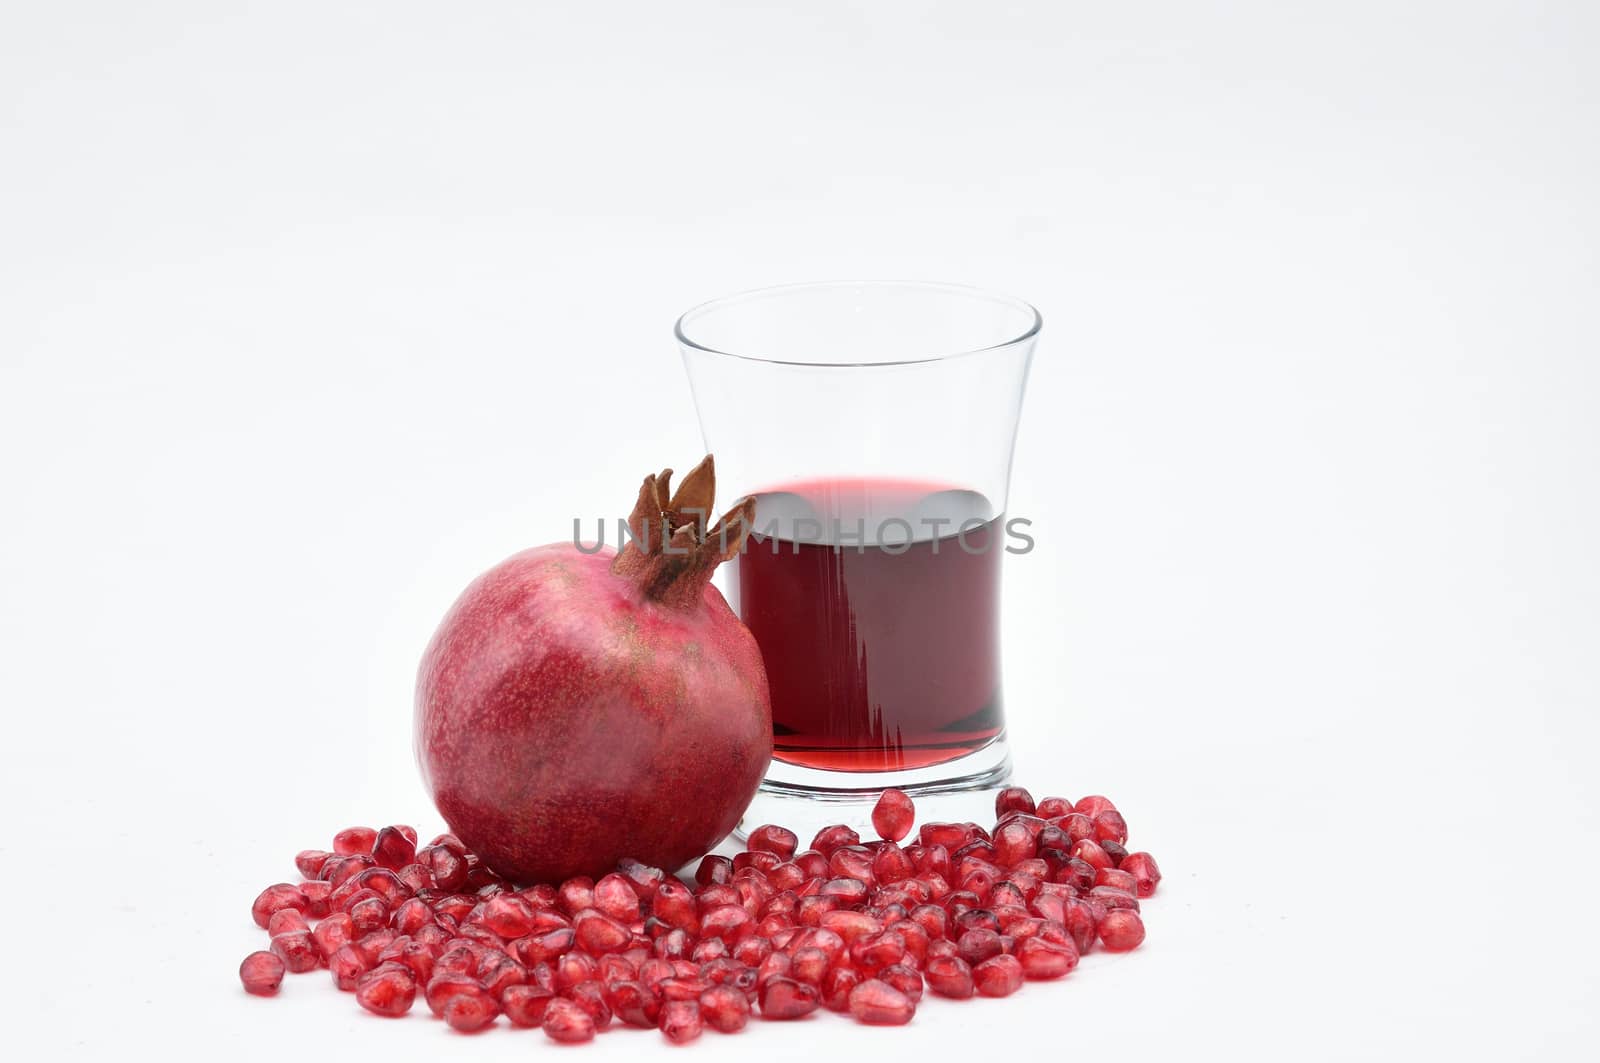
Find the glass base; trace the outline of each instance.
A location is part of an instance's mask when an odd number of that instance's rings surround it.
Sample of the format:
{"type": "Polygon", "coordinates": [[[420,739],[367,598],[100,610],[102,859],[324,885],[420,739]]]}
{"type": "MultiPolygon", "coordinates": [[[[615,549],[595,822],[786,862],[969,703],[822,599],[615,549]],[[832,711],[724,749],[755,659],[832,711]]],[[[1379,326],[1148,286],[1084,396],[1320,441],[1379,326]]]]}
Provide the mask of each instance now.
{"type": "Polygon", "coordinates": [[[906,792],[915,802],[918,822],[994,822],[994,793],[1010,783],[1012,768],[1008,745],[1003,734],[980,750],[951,761],[918,769],[883,772],[850,772],[819,770],[775,760],[734,834],[741,840],[759,825],[778,824],[796,832],[803,848],[821,827],[841,823],[852,827],[865,839],[878,837],[871,824],[871,811],[883,789],[894,786],[906,792]]]}

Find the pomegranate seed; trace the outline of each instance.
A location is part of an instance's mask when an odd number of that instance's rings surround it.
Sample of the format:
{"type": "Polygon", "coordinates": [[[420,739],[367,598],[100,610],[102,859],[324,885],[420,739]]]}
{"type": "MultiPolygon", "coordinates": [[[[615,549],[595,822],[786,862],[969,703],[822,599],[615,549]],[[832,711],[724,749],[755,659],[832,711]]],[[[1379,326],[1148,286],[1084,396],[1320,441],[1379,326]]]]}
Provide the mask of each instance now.
{"type": "Polygon", "coordinates": [[[850,955],[854,965],[867,973],[874,973],[903,959],[905,954],[904,939],[895,931],[887,930],[881,933],[857,940],[851,944],[850,955]]]}
{"type": "Polygon", "coordinates": [[[723,1033],[736,1033],[747,1024],[750,1013],[750,1005],[745,993],[730,985],[718,985],[704,991],[698,1001],[699,1016],[706,1026],[723,1033]]]}
{"type": "Polygon", "coordinates": [[[1106,910],[1119,909],[1131,909],[1138,912],[1140,906],[1138,900],[1132,893],[1110,886],[1096,886],[1083,898],[1092,905],[1097,905],[1106,910]]]}
{"type": "Polygon", "coordinates": [[[870,869],[877,882],[886,885],[897,883],[912,878],[916,871],[914,864],[901,848],[893,841],[885,841],[872,857],[870,869]]]}
{"type": "Polygon", "coordinates": [[[597,963],[583,952],[571,952],[562,957],[554,967],[556,984],[560,989],[569,990],[576,985],[593,980],[598,972],[597,963]]]}
{"type": "Polygon", "coordinates": [[[992,957],[973,967],[972,972],[973,981],[977,992],[985,996],[998,997],[1008,996],[1020,988],[1024,979],[1023,967],[1015,956],[1002,954],[992,957]]]}
{"type": "Polygon", "coordinates": [[[975,967],[982,962],[1003,952],[999,934],[995,929],[985,928],[974,928],[963,933],[956,942],[960,957],[970,966],[975,967]]]}
{"type": "Polygon", "coordinates": [[[603,988],[598,982],[588,981],[571,987],[567,997],[579,1005],[593,1020],[597,1031],[603,1030],[609,1026],[613,1017],[610,1007],[605,1001],[603,988]]]}
{"type": "Polygon", "coordinates": [[[1066,799],[1058,797],[1046,797],[1038,802],[1034,813],[1041,818],[1048,819],[1053,819],[1072,813],[1072,802],[1066,799]]]}
{"type": "Polygon", "coordinates": [[[459,1032],[475,1032],[491,1025],[501,1009],[489,995],[455,994],[446,1001],[442,1015],[445,1022],[459,1032]]]}
{"type": "MultiPolygon", "coordinates": [[[[575,936],[578,946],[594,957],[621,951],[631,943],[631,934],[625,925],[595,909],[586,909],[578,913],[574,920],[575,936]]],[[[748,920],[750,916],[741,909],[737,909],[748,920]]]]}
{"type": "Polygon", "coordinates": [[[278,955],[268,951],[257,951],[248,955],[242,962],[239,969],[239,976],[246,991],[254,995],[269,996],[276,994],[280,986],[286,970],[286,964],[278,955]]]}
{"type": "Polygon", "coordinates": [[[320,964],[320,955],[309,932],[305,931],[292,931],[272,937],[269,946],[271,952],[279,957],[290,972],[301,973],[316,969],[320,964]]]}
{"type": "Polygon", "coordinates": [[[906,964],[894,964],[878,972],[877,978],[889,984],[904,994],[914,1004],[919,1003],[924,993],[924,981],[920,971],[906,964]]]}
{"type": "Polygon", "coordinates": [[[705,886],[715,884],[724,884],[731,881],[733,873],[732,861],[728,857],[715,854],[708,854],[703,858],[696,871],[695,878],[698,885],[705,886]]]}
{"type": "Polygon", "coordinates": [[[601,878],[594,887],[594,907],[604,915],[625,925],[638,920],[641,913],[640,901],[630,882],[620,874],[612,873],[601,878]]]}
{"type": "Polygon", "coordinates": [[[313,849],[307,849],[298,853],[295,858],[295,864],[297,869],[305,879],[316,879],[324,866],[333,854],[323,850],[313,849]]]}
{"type": "Polygon", "coordinates": [[[378,867],[396,871],[415,860],[416,850],[414,838],[408,839],[397,827],[389,826],[376,833],[370,853],[378,867]]]}
{"type": "Polygon", "coordinates": [[[668,880],[659,886],[652,900],[652,913],[656,918],[669,925],[690,933],[698,933],[700,926],[698,912],[694,897],[685,886],[675,880],[668,880]]]}
{"type": "Polygon", "coordinates": [[[873,826],[881,839],[898,843],[909,834],[914,821],[915,810],[912,800],[901,789],[889,788],[883,791],[873,809],[871,815],[873,826]]]}
{"type": "Polygon", "coordinates": [[[751,852],[769,852],[778,856],[780,860],[789,860],[798,849],[798,837],[791,831],[783,827],[772,825],[764,825],[758,827],[749,834],[747,841],[747,849],[751,852]]]}
{"type": "Polygon", "coordinates": [[[818,988],[788,977],[779,975],[767,979],[759,988],[761,1014],[764,1019],[781,1020],[799,1019],[818,1009],[820,998],[818,988]]]}
{"type": "Polygon", "coordinates": [[[354,990],[357,986],[359,979],[371,969],[373,965],[354,945],[346,945],[337,949],[328,959],[328,965],[337,988],[346,991],[354,990]]]}
{"type": "Polygon", "coordinates": [[[623,858],[617,862],[616,872],[629,881],[642,902],[649,899],[666,879],[666,874],[662,869],[650,866],[630,858],[623,858]]]}
{"type": "Polygon", "coordinates": [[[275,937],[285,933],[310,931],[310,927],[306,919],[298,910],[291,908],[285,908],[273,913],[269,920],[267,929],[269,937],[275,937]]]}
{"type": "Polygon", "coordinates": [[[876,1025],[903,1025],[909,1022],[915,1013],[915,1005],[904,993],[887,983],[876,978],[860,982],[850,991],[848,1002],[849,1011],[860,1023],[876,1025]]]}
{"type": "Polygon", "coordinates": [[[869,888],[876,885],[876,878],[872,868],[872,852],[858,846],[850,846],[837,848],[829,858],[830,871],[837,877],[852,878],[862,882],[869,888]]]}
{"type": "Polygon", "coordinates": [[[562,911],[571,916],[577,912],[594,906],[594,881],[585,875],[567,879],[557,889],[557,902],[562,911]]]}
{"type": "Polygon", "coordinates": [[[306,898],[307,902],[304,913],[308,918],[319,919],[329,915],[331,895],[333,888],[329,883],[319,880],[303,882],[299,887],[306,898]]]}
{"type": "Polygon", "coordinates": [[[1147,898],[1153,895],[1161,879],[1161,873],[1153,857],[1147,852],[1133,852],[1123,859],[1120,865],[1120,870],[1133,876],[1135,884],[1134,894],[1140,898],[1147,898]]]}
{"type": "Polygon", "coordinates": [[[436,973],[426,984],[424,993],[425,1001],[431,1012],[436,1016],[442,1017],[446,1007],[453,997],[464,995],[483,997],[492,1003],[492,999],[480,983],[469,974],[461,973],[442,972],[436,973]]]}
{"type": "Polygon", "coordinates": [[[794,951],[789,973],[792,978],[820,987],[823,978],[829,968],[830,962],[828,955],[819,948],[811,947],[804,947],[794,951]]]}
{"type": "Polygon", "coordinates": [[[831,856],[833,851],[843,846],[859,844],[860,840],[858,833],[847,826],[841,824],[823,827],[815,836],[809,848],[816,851],[826,858],[831,856]]]}
{"type": "Polygon", "coordinates": [[[936,956],[929,959],[923,973],[929,989],[939,995],[955,999],[965,999],[971,997],[975,990],[974,972],[969,964],[958,956],[936,956]]]}
{"type": "Polygon", "coordinates": [[[657,1026],[661,1005],[660,999],[640,983],[632,980],[621,980],[603,987],[605,999],[615,1016],[628,1025],[644,1028],[653,1028],[657,1026]]]}
{"type": "Polygon", "coordinates": [[[670,1000],[663,1005],[659,1020],[659,1027],[664,1036],[670,1041],[677,1044],[687,1043],[699,1037],[703,1031],[703,1025],[700,1007],[697,1000],[670,1000]]]}
{"type": "Polygon", "coordinates": [[[820,987],[822,1006],[836,1012],[843,1012],[849,1009],[849,994],[862,980],[862,974],[850,966],[837,966],[829,969],[824,976],[820,987]]]}
{"type": "Polygon", "coordinates": [[[548,1005],[555,998],[551,990],[541,986],[523,984],[506,987],[501,994],[500,1005],[512,1025],[526,1028],[540,1025],[548,1005]]]}
{"type": "Polygon", "coordinates": [[[442,845],[433,845],[416,854],[419,862],[431,872],[436,888],[446,891],[452,891],[462,888],[465,884],[469,871],[466,861],[459,853],[442,845]]]}
{"type": "Polygon", "coordinates": [[[1029,979],[1038,980],[1058,978],[1070,972],[1078,964],[1079,956],[1077,948],[1071,944],[1056,944],[1037,937],[1022,940],[1016,947],[1015,956],[1020,964],[1023,975],[1029,979]]]}
{"type": "Polygon", "coordinates": [[[792,860],[800,869],[808,879],[825,877],[828,872],[827,857],[813,848],[797,853],[792,860]]]}
{"type": "Polygon", "coordinates": [[[333,838],[333,853],[340,855],[369,855],[377,836],[378,831],[367,827],[350,827],[338,832],[333,838]]]}
{"type": "Polygon", "coordinates": [[[1102,886],[1109,887],[1132,894],[1137,894],[1138,880],[1132,873],[1118,869],[1098,869],[1096,875],[1096,886],[1102,886]]]}
{"type": "Polygon", "coordinates": [[[1096,839],[1102,842],[1110,840],[1119,843],[1127,842],[1128,834],[1127,824],[1121,813],[1113,808],[1109,808],[1092,817],[1096,839]]]}
{"type": "Polygon", "coordinates": [[[579,1004],[564,998],[556,997],[549,1001],[540,1024],[546,1035],[553,1040],[563,1043],[579,1043],[593,1040],[596,1028],[595,1020],[579,1004]]]}
{"type": "Polygon", "coordinates": [[[1141,917],[1137,912],[1130,909],[1116,909],[1108,912],[1099,924],[1098,931],[1101,941],[1109,951],[1128,951],[1138,946],[1144,940],[1145,932],[1141,917]]]}
{"type": "Polygon", "coordinates": [[[1098,870],[1114,867],[1110,857],[1106,852],[1096,841],[1086,838],[1075,843],[1070,851],[1070,856],[1083,862],[1098,870]]]}
{"type": "Polygon", "coordinates": [[[1116,809],[1114,805],[1108,798],[1098,795],[1093,795],[1082,798],[1073,805],[1073,812],[1087,816],[1092,819],[1104,811],[1116,809]]]}
{"type": "Polygon", "coordinates": [[[1037,851],[1035,833],[1025,824],[1014,820],[1007,823],[996,831],[993,847],[996,861],[1002,866],[1010,867],[1026,859],[1034,857],[1037,851]]]}
{"type": "Polygon", "coordinates": [[[1009,812],[1020,812],[1034,815],[1036,808],[1034,800],[1028,790],[1020,787],[1011,787],[1000,790],[995,796],[995,811],[997,819],[1002,818],[1009,812]]]}
{"type": "Polygon", "coordinates": [[[327,960],[340,948],[351,943],[354,939],[353,921],[347,913],[336,913],[318,922],[312,932],[313,943],[320,957],[327,960]]]}
{"type": "Polygon", "coordinates": [[[523,937],[533,931],[533,912],[528,903],[518,896],[503,894],[491,898],[483,904],[482,924],[502,938],[511,939],[523,937]]]}
{"type": "Polygon", "coordinates": [[[735,904],[726,904],[711,908],[703,916],[701,933],[708,938],[720,938],[730,943],[736,943],[754,931],[755,920],[745,908],[735,904]]]}
{"type": "Polygon", "coordinates": [[[407,1013],[413,1005],[416,994],[416,984],[410,974],[399,968],[386,971],[369,973],[360,983],[356,990],[356,997],[361,1006],[375,1014],[386,1017],[399,1017],[407,1013]]]}
{"type": "Polygon", "coordinates": [[[306,896],[299,887],[285,883],[280,883],[268,887],[260,893],[252,905],[252,917],[259,927],[266,929],[273,914],[285,908],[293,908],[303,912],[308,904],[306,896]]]}
{"type": "Polygon", "coordinates": [[[374,895],[357,902],[348,909],[356,935],[363,935],[386,927],[389,920],[389,911],[382,898],[374,895]]]}

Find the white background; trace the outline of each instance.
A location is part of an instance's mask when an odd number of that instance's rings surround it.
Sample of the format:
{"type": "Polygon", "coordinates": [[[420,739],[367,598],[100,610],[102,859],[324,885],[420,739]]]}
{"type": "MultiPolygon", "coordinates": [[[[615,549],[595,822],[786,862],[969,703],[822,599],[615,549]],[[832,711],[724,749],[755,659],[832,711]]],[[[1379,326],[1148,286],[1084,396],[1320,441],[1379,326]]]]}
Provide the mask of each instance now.
{"type": "MultiPolygon", "coordinates": [[[[571,515],[616,512],[645,471],[698,457],[698,431],[669,330],[678,311],[712,295],[784,281],[846,276],[938,278],[1012,291],[1038,304],[1047,321],[1023,418],[1011,507],[1035,520],[1039,549],[1008,563],[1005,665],[1019,779],[1039,792],[1112,794],[1167,873],[1145,947],[998,1003],[926,1004],[908,1031],[863,1030],[833,1016],[697,1044],[700,1058],[1017,1054],[1102,1058],[1592,1057],[1597,1047],[1596,754],[1600,628],[1597,250],[1600,243],[1600,13],[1590,4],[1370,3],[678,3],[6,4],[0,19],[0,670],[5,709],[3,986],[9,1047],[49,1058],[527,1058],[545,1039],[500,1028],[467,1042],[420,1015],[385,1024],[308,974],[268,1002],[239,991],[237,960],[264,941],[247,916],[253,895],[341,825],[411,820],[437,831],[409,751],[413,668],[436,619],[473,574],[521,546],[568,537],[571,515]]],[[[588,1058],[667,1052],[654,1033],[604,1034],[588,1058]]]]}

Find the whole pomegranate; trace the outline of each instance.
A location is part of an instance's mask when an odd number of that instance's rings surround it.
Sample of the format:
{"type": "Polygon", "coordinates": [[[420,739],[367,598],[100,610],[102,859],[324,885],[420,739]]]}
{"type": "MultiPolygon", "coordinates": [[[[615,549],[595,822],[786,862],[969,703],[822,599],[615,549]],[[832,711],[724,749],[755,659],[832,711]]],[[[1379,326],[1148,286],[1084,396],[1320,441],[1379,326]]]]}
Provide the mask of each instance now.
{"type": "Polygon", "coordinates": [[[425,783],[451,830],[495,871],[513,880],[551,882],[582,874],[601,876],[625,856],[671,870],[708,850],[732,830],[764,775],[772,750],[768,687],[757,643],[709,581],[715,566],[739,552],[754,516],[749,499],[707,529],[716,478],[708,455],[669,496],[671,469],[645,478],[629,521],[631,540],[618,552],[584,553],[571,544],[546,545],[517,554],[477,578],[452,607],[427,648],[419,670],[415,718],[415,746],[425,783]]]}

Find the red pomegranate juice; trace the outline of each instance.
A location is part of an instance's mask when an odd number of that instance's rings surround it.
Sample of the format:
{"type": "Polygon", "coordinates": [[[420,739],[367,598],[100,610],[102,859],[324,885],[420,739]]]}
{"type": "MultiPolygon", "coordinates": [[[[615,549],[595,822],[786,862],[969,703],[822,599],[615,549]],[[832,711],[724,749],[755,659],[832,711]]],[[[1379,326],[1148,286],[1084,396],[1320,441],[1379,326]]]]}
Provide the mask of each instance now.
{"type": "Polygon", "coordinates": [[[999,567],[1004,548],[1001,518],[982,495],[928,484],[878,480],[829,480],[790,485],[758,494],[755,527],[730,579],[730,600],[760,646],[770,685],[776,759],[822,770],[872,772],[918,768],[953,760],[982,748],[1003,733],[998,644],[999,567]]]}

